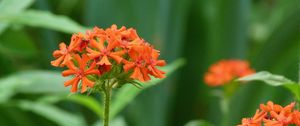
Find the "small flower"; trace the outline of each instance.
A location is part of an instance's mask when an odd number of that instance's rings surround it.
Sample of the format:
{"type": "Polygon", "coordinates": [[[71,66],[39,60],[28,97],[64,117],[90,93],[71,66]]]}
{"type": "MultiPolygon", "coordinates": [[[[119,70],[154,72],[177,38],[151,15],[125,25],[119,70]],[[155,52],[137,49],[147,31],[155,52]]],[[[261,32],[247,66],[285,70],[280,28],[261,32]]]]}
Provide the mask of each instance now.
{"type": "Polygon", "coordinates": [[[254,118],[243,118],[242,120],[242,124],[240,125],[237,126],[260,126],[262,125],[262,121],[263,119],[267,114],[266,112],[262,111],[256,110],[256,112],[254,116],[252,117],[254,118]]]}
{"type": "Polygon", "coordinates": [[[72,54],[74,50],[77,46],[78,45],[74,42],[71,42],[69,46],[65,46],[67,45],[63,42],[59,44],[59,50],[55,50],[53,53],[53,56],[58,59],[51,61],[51,65],[58,67],[58,66],[62,67],[66,65],[66,63],[70,61],[72,56],[72,54]]]}
{"type": "Polygon", "coordinates": [[[286,111],[281,111],[279,114],[273,111],[270,112],[271,117],[273,117],[273,119],[264,119],[265,125],[266,126],[289,126],[287,125],[291,124],[292,120],[293,119],[292,114],[288,114],[288,115],[284,112],[286,111]]]}
{"type": "Polygon", "coordinates": [[[69,80],[64,83],[64,86],[72,86],[71,91],[72,92],[77,92],[77,89],[79,81],[81,80],[81,93],[84,93],[87,89],[87,87],[91,87],[90,88],[94,86],[94,82],[90,81],[87,77],[88,75],[95,74],[100,74],[98,70],[96,68],[96,64],[93,62],[87,69],[89,59],[87,55],[82,55],[82,59],[78,54],[74,56],[76,57],[75,58],[78,63],[78,67],[75,66],[74,62],[70,61],[71,62],[67,62],[67,66],[69,69],[62,72],[63,77],[64,76],[75,75],[73,79],[69,80]]]}
{"type": "Polygon", "coordinates": [[[210,86],[218,86],[223,85],[238,77],[242,77],[253,73],[255,72],[254,70],[250,68],[249,64],[247,61],[237,60],[222,60],[214,64],[210,67],[208,72],[205,75],[204,79],[205,83],[209,85],[210,86]]]}
{"type": "Polygon", "coordinates": [[[164,77],[165,72],[162,71],[157,69],[156,66],[163,66],[166,64],[164,60],[157,60],[159,53],[157,50],[155,50],[149,45],[145,43],[144,44],[138,45],[133,46],[129,52],[128,53],[131,60],[129,61],[125,60],[123,61],[125,65],[124,66],[124,70],[127,71],[131,69],[133,69],[133,74],[132,72],[131,78],[136,79],[143,82],[143,81],[147,81],[150,80],[149,74],[153,75],[155,77],[160,78],[164,78],[165,76],[164,77]]]}

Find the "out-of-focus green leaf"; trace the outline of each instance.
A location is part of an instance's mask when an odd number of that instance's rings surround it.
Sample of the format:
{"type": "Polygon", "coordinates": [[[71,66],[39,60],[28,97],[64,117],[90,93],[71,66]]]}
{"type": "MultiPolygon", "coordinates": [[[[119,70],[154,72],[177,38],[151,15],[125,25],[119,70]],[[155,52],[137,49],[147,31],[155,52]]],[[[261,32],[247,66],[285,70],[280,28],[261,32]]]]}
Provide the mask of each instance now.
{"type": "Polygon", "coordinates": [[[214,126],[212,124],[206,121],[202,120],[194,120],[189,122],[184,126],[214,126]]]}
{"type": "Polygon", "coordinates": [[[101,103],[96,100],[97,99],[90,97],[92,96],[79,95],[73,94],[75,95],[67,95],[69,96],[63,95],[57,95],[45,96],[39,99],[38,101],[45,103],[56,103],[60,101],[69,101],[74,102],[85,107],[89,109],[97,115],[98,117],[103,119],[103,108],[101,103]]]}
{"type": "MultiPolygon", "coordinates": [[[[2,0],[0,3],[0,13],[1,11],[0,15],[7,14],[16,14],[22,11],[32,4],[33,2],[33,0],[2,0]]],[[[7,28],[9,24],[8,23],[0,22],[0,34],[7,28]]]]}
{"type": "Polygon", "coordinates": [[[288,79],[283,76],[279,75],[271,74],[272,73],[265,71],[261,71],[263,72],[258,72],[254,74],[243,77],[238,79],[238,81],[262,81],[269,85],[274,86],[282,86],[286,88],[294,94],[298,101],[299,100],[300,102],[300,84],[299,84],[288,79]]]}
{"type": "Polygon", "coordinates": [[[4,15],[0,16],[0,21],[9,22],[13,23],[26,25],[36,27],[40,27],[55,30],[67,33],[82,32],[83,32],[88,28],[86,28],[82,26],[65,16],[59,15],[55,15],[51,13],[46,11],[28,10],[26,11],[24,11],[15,15],[4,15]]]}
{"type": "Polygon", "coordinates": [[[5,101],[9,99],[12,96],[17,93],[45,93],[62,94],[66,94],[68,93],[67,88],[64,87],[63,84],[66,79],[61,76],[60,73],[56,72],[46,71],[23,71],[18,73],[17,73],[4,78],[0,79],[0,103],[5,101]]]}
{"type": "Polygon", "coordinates": [[[284,77],[285,76],[270,74],[272,73],[265,71],[261,71],[263,72],[258,72],[254,74],[243,77],[238,79],[238,81],[253,81],[257,80],[262,81],[272,86],[281,86],[287,84],[293,83],[292,81],[284,77]]]}
{"type": "MultiPolygon", "coordinates": [[[[136,97],[139,93],[145,89],[153,86],[162,81],[164,80],[162,79],[152,78],[150,81],[143,84],[143,89],[139,89],[134,87],[129,84],[125,85],[120,89],[118,91],[115,95],[113,100],[111,110],[110,117],[113,118],[136,97]]],[[[179,68],[184,65],[185,61],[182,59],[178,59],[171,64],[167,66],[162,68],[167,74],[167,76],[169,75],[179,68]]]]}
{"type": "Polygon", "coordinates": [[[31,111],[52,121],[62,126],[84,126],[86,125],[84,120],[80,117],[75,114],[70,113],[66,111],[60,109],[54,106],[53,105],[36,102],[27,101],[23,100],[24,101],[20,101],[17,103],[17,107],[19,107],[22,109],[26,110],[31,111]]]}
{"type": "Polygon", "coordinates": [[[4,78],[0,79],[0,103],[4,103],[5,102],[15,94],[15,91],[19,85],[21,81],[18,78],[14,77],[7,77],[9,78],[4,78]]]}
{"type": "Polygon", "coordinates": [[[103,118],[103,108],[101,104],[102,103],[100,103],[95,99],[89,96],[77,95],[73,95],[71,96],[66,98],[66,100],[73,101],[71,102],[75,102],[86,107],[91,110],[95,113],[96,113],[99,118],[103,118]]]}
{"type": "Polygon", "coordinates": [[[0,54],[7,56],[22,57],[27,58],[35,56],[37,53],[37,49],[32,40],[28,35],[26,32],[22,31],[23,30],[17,31],[8,30],[4,33],[3,33],[0,39],[0,54]]]}
{"type": "Polygon", "coordinates": [[[68,89],[63,86],[63,83],[69,78],[63,77],[62,77],[60,72],[46,71],[38,70],[34,70],[36,71],[23,71],[16,74],[16,77],[20,79],[22,81],[24,81],[28,84],[26,85],[20,85],[20,87],[18,87],[19,92],[26,93],[46,93],[61,94],[66,94],[69,92],[68,89]]]}

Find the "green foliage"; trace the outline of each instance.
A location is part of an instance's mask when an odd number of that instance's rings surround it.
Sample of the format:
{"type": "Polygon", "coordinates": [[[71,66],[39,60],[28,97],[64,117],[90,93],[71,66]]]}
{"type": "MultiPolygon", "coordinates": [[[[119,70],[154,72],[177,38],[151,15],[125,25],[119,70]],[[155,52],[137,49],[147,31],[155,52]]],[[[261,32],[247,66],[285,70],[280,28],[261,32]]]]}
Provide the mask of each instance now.
{"type": "Polygon", "coordinates": [[[16,103],[17,107],[19,107],[24,110],[31,111],[52,121],[59,125],[66,126],[82,126],[86,125],[83,119],[77,115],[67,112],[58,108],[54,106],[53,105],[36,102],[24,101],[20,101],[16,103]]]}
{"type": "MultiPolygon", "coordinates": [[[[3,20],[3,16],[6,15],[14,15],[18,14],[24,10],[28,7],[33,3],[33,0],[2,0],[0,3],[0,12],[1,12],[0,16],[0,20],[3,20]]],[[[10,22],[0,22],[0,34],[8,27],[9,23],[10,22]]]]}
{"type": "Polygon", "coordinates": [[[85,32],[86,28],[85,28],[81,26],[75,22],[64,16],[61,16],[55,15],[49,12],[33,10],[28,10],[16,15],[10,16],[6,16],[9,18],[5,19],[2,19],[12,23],[21,24],[30,26],[37,27],[45,28],[59,31],[68,33],[85,32]]]}
{"type": "Polygon", "coordinates": [[[68,92],[66,88],[64,88],[62,84],[66,81],[67,78],[63,78],[60,74],[59,72],[44,71],[40,71],[36,70],[37,71],[23,71],[9,76],[0,80],[0,89],[2,93],[0,93],[0,97],[1,97],[0,101],[3,102],[7,101],[9,99],[14,95],[18,93],[36,93],[57,94],[65,94],[68,92]]]}
{"type": "Polygon", "coordinates": [[[184,126],[214,126],[208,122],[207,122],[204,120],[194,120],[189,122],[184,126]]]}
{"type": "Polygon", "coordinates": [[[254,74],[240,78],[237,80],[242,82],[245,81],[262,81],[269,85],[274,86],[282,86],[288,89],[296,98],[296,100],[300,101],[300,84],[292,81],[283,76],[279,75],[271,74],[272,73],[265,71],[261,71],[263,72],[258,72],[254,74]]]}

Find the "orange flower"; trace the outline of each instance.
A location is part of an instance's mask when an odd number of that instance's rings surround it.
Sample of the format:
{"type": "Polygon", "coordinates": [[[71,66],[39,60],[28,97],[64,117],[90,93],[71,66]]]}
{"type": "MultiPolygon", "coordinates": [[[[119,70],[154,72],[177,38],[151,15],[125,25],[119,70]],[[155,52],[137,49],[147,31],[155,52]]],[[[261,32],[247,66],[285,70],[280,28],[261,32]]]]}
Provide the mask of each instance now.
{"type": "Polygon", "coordinates": [[[272,118],[273,117],[272,119],[264,119],[265,125],[266,126],[289,126],[287,125],[291,124],[292,120],[293,119],[292,114],[290,114],[286,115],[285,111],[281,111],[278,115],[276,112],[272,111],[270,113],[272,118]]]}
{"type": "Polygon", "coordinates": [[[131,60],[131,61],[124,60],[124,70],[126,71],[130,71],[128,70],[133,69],[133,74],[132,72],[131,78],[136,79],[143,82],[143,81],[147,81],[150,80],[149,74],[148,76],[149,71],[146,67],[146,63],[144,58],[145,52],[145,46],[134,46],[128,53],[131,60]]]}
{"type": "Polygon", "coordinates": [[[300,112],[297,110],[294,111],[292,117],[293,115],[293,120],[292,120],[294,124],[297,124],[295,125],[300,126],[300,112]]]}
{"type": "MultiPolygon", "coordinates": [[[[295,105],[295,101],[290,104],[284,107],[281,106],[273,103],[274,102],[268,101],[266,106],[262,104],[260,105],[261,113],[265,113],[263,114],[257,114],[259,110],[258,109],[253,119],[253,120],[245,119],[245,117],[242,121],[242,125],[237,125],[240,126],[250,126],[250,124],[254,119],[258,119],[259,120],[254,122],[259,122],[260,125],[257,126],[261,126],[262,122],[264,125],[265,126],[288,126],[292,124],[296,124],[297,126],[299,125],[300,115],[299,111],[297,110],[293,110],[295,105]],[[257,115],[259,116],[256,116],[257,115]],[[260,118],[257,118],[258,117],[260,118]]],[[[257,125],[252,125],[255,126],[257,125]]]]}
{"type": "Polygon", "coordinates": [[[256,112],[254,116],[252,117],[254,118],[243,118],[242,120],[242,124],[237,126],[261,126],[263,118],[267,115],[267,113],[263,111],[256,110],[256,112]]]}
{"type": "Polygon", "coordinates": [[[106,41],[102,38],[99,38],[99,42],[93,41],[91,41],[91,47],[96,48],[97,50],[97,51],[90,48],[87,48],[88,55],[92,58],[97,60],[98,61],[97,64],[102,65],[111,65],[109,58],[111,58],[117,61],[117,63],[120,63],[123,58],[122,57],[125,53],[126,52],[122,50],[118,51],[114,51],[114,50],[117,46],[117,45],[116,41],[106,41]],[[107,46],[105,46],[105,42],[107,42],[107,46]]]}
{"type": "Polygon", "coordinates": [[[145,58],[146,63],[148,66],[147,68],[149,69],[149,73],[154,76],[158,78],[163,78],[165,77],[164,74],[166,73],[156,68],[156,66],[163,66],[167,63],[163,60],[158,60],[159,55],[159,51],[154,49],[149,45],[147,46],[145,46],[145,54],[147,54],[145,58]]]}
{"type": "Polygon", "coordinates": [[[87,77],[87,75],[94,74],[99,74],[99,72],[96,68],[96,64],[93,62],[86,70],[86,68],[88,64],[89,59],[87,55],[82,55],[82,59],[78,54],[74,56],[76,57],[75,58],[78,63],[79,68],[78,66],[77,68],[73,62],[69,62],[68,61],[67,66],[69,69],[62,72],[63,77],[64,76],[75,75],[75,76],[73,79],[69,80],[64,83],[65,86],[69,86],[72,85],[71,92],[76,92],[77,90],[78,84],[81,79],[82,84],[81,93],[84,93],[87,89],[87,87],[93,87],[94,83],[95,82],[90,81],[87,77]]]}
{"type": "Polygon", "coordinates": [[[167,62],[158,59],[160,52],[156,50],[148,43],[139,37],[135,29],[131,28],[128,29],[124,26],[118,29],[116,25],[112,25],[111,27],[104,30],[101,28],[95,27],[90,31],[86,31],[86,33],[77,33],[72,35],[70,45],[68,46],[63,43],[60,44],[60,50],[54,51],[53,55],[56,59],[50,63],[54,66],[62,66],[66,65],[70,69],[63,71],[63,76],[75,75],[75,77],[69,81],[65,82],[65,86],[69,86],[72,85],[71,92],[76,92],[79,82],[81,82],[81,91],[82,93],[86,91],[88,87],[93,87],[95,82],[88,80],[87,75],[96,79],[100,82],[111,79],[113,79],[116,84],[122,83],[130,83],[135,84],[134,80],[147,81],[151,79],[150,76],[151,75],[157,78],[165,78],[165,73],[157,68],[157,66],[164,66],[167,62]],[[74,66],[78,62],[78,67],[74,66]]]}
{"type": "Polygon", "coordinates": [[[51,61],[51,65],[58,67],[58,66],[62,67],[68,62],[71,60],[72,54],[74,50],[77,46],[78,45],[74,42],[71,42],[69,46],[65,46],[67,45],[63,42],[59,44],[59,50],[55,50],[53,53],[53,56],[58,59],[51,61]]]}
{"type": "Polygon", "coordinates": [[[223,85],[229,82],[235,78],[240,77],[241,77],[254,73],[254,70],[249,67],[249,63],[247,61],[237,60],[222,60],[214,64],[210,67],[208,72],[205,75],[204,79],[205,83],[209,85],[210,86],[218,86],[223,85]]]}
{"type": "Polygon", "coordinates": [[[131,78],[136,79],[143,82],[143,81],[147,81],[151,79],[148,74],[154,75],[152,76],[159,78],[164,78],[165,76],[164,77],[165,72],[161,71],[156,68],[156,66],[163,66],[166,64],[164,60],[157,60],[157,59],[159,55],[158,51],[153,49],[152,47],[145,43],[144,44],[138,45],[133,46],[128,53],[131,60],[131,61],[124,60],[124,70],[127,71],[131,69],[133,69],[133,74],[132,72],[131,78]]]}

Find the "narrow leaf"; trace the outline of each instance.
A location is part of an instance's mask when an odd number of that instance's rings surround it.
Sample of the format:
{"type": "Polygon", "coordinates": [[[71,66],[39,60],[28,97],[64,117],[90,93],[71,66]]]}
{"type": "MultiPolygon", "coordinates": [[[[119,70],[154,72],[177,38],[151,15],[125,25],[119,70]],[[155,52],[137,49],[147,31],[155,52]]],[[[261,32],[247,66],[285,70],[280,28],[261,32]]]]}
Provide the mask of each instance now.
{"type": "Polygon", "coordinates": [[[92,111],[96,114],[97,114],[98,117],[103,119],[103,108],[101,104],[102,103],[99,103],[96,99],[89,96],[77,95],[73,95],[69,97],[68,96],[66,100],[67,100],[78,103],[79,104],[86,107],[92,111]]]}
{"type": "Polygon", "coordinates": [[[262,81],[269,85],[274,86],[282,86],[286,88],[294,94],[298,101],[299,100],[300,102],[300,85],[297,83],[290,80],[283,76],[279,75],[271,74],[271,73],[266,71],[262,71],[248,76],[243,77],[238,79],[238,81],[262,81]]]}
{"type": "Polygon", "coordinates": [[[19,107],[22,109],[26,110],[31,111],[52,121],[62,126],[82,126],[86,125],[83,119],[75,114],[70,113],[60,109],[54,106],[53,105],[36,102],[26,101],[25,100],[23,101],[18,102],[17,107],[19,107]]]}
{"type": "Polygon", "coordinates": [[[3,78],[0,79],[0,103],[7,101],[11,97],[15,94],[18,93],[42,93],[61,94],[66,94],[68,93],[68,89],[63,86],[63,82],[67,79],[62,77],[59,72],[44,71],[40,71],[36,70],[37,71],[25,71],[13,74],[7,77],[3,78]]]}
{"type": "Polygon", "coordinates": [[[206,121],[202,120],[194,120],[189,122],[184,126],[214,126],[212,124],[206,121]]]}
{"type": "Polygon", "coordinates": [[[45,96],[39,99],[38,101],[45,103],[52,103],[50,104],[56,103],[62,101],[69,101],[74,102],[85,107],[95,113],[98,117],[103,119],[103,108],[101,103],[99,102],[94,98],[90,96],[80,95],[75,95],[75,94],[70,96],[62,95],[57,95],[45,96]]]}
{"type": "MultiPolygon", "coordinates": [[[[0,3],[0,13],[1,11],[0,15],[7,14],[16,14],[22,11],[28,7],[33,3],[33,0],[2,0],[0,3]]],[[[9,24],[8,23],[0,22],[0,34],[7,28],[9,24]]]]}
{"type": "Polygon", "coordinates": [[[277,75],[272,74],[266,71],[261,71],[263,72],[259,72],[248,76],[243,77],[238,79],[238,81],[262,81],[272,86],[280,86],[286,84],[293,83],[292,81],[288,79],[283,76],[277,75]]]}
{"type": "Polygon", "coordinates": [[[1,17],[0,16],[0,21],[7,21],[13,23],[26,25],[36,27],[40,27],[50,29],[67,33],[82,32],[83,32],[87,29],[65,16],[57,15],[55,15],[51,13],[46,11],[28,10],[23,12],[22,12],[15,15],[5,15],[1,17]]]}

